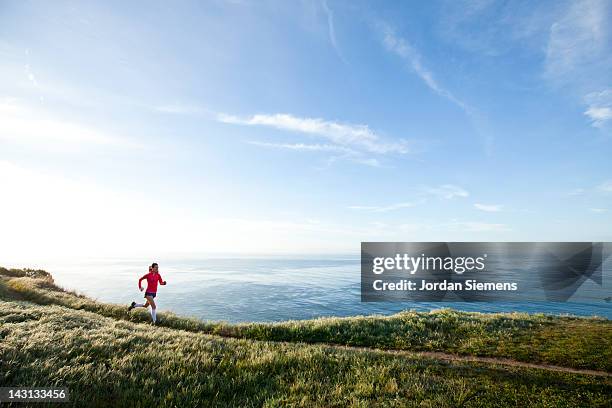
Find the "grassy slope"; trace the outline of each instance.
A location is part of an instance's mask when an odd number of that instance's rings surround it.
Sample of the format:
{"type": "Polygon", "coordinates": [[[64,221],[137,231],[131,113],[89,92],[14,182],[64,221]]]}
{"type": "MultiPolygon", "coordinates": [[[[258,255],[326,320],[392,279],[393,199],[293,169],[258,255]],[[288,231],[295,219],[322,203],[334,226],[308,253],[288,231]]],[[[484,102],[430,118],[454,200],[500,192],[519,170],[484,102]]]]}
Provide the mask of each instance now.
{"type": "MultiPolygon", "coordinates": [[[[474,406],[540,406],[544,407],[605,406],[612,404],[612,379],[518,368],[503,368],[473,363],[445,363],[423,358],[412,358],[382,353],[332,349],[323,345],[291,344],[218,337],[201,332],[234,329],[242,335],[256,337],[254,333],[265,333],[269,325],[222,326],[169,316],[164,320],[168,325],[183,326],[184,330],[142,324],[146,317],[144,313],[128,317],[123,308],[99,303],[56,289],[49,279],[4,278],[0,285],[0,385],[42,386],[59,385],[70,387],[75,405],[82,406],[259,406],[368,406],[372,405],[438,407],[474,406]],[[24,301],[25,297],[38,302],[24,301]]],[[[354,334],[363,328],[371,336],[377,335],[375,322],[381,318],[321,320],[282,324],[280,329],[305,335],[333,322],[347,324],[364,320],[357,328],[348,328],[354,334]]],[[[330,331],[336,339],[341,339],[342,325],[330,331]]],[[[465,319],[477,320],[483,316],[465,315],[465,319]]]]}
{"type": "MultiPolygon", "coordinates": [[[[255,323],[233,325],[224,323],[203,322],[195,319],[181,318],[168,313],[160,314],[163,326],[173,328],[238,338],[315,343],[327,343],[418,351],[438,351],[469,355],[512,358],[520,361],[546,363],[575,368],[585,368],[612,371],[612,320],[591,318],[559,317],[516,313],[508,314],[492,314],[468,313],[445,310],[428,313],[404,312],[385,317],[380,316],[341,318],[328,318],[267,324],[255,323]]],[[[85,310],[109,317],[133,321],[148,321],[148,314],[142,309],[128,315],[125,311],[125,306],[106,304],[57,288],[43,272],[38,272],[38,278],[22,277],[17,270],[8,278],[8,271],[0,269],[0,277],[4,276],[3,285],[15,296],[40,304],[55,304],[78,310],[85,310]]]]}
{"type": "Polygon", "coordinates": [[[0,385],[45,386],[69,386],[74,406],[179,406],[336,406],[409,406],[432,407],[483,406],[539,406],[546,407],[607,406],[612,402],[612,382],[606,379],[534,370],[499,368],[476,364],[448,364],[426,359],[327,348],[323,345],[290,344],[226,338],[102,317],[94,313],[53,305],[41,306],[22,301],[0,302],[0,385]]]}

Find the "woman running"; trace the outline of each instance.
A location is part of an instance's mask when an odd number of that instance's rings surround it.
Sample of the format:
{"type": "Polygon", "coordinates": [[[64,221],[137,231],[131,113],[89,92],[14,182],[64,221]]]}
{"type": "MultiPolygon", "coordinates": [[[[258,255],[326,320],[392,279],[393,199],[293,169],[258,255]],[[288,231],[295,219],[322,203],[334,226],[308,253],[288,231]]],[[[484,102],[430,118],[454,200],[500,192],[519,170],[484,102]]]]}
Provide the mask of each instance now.
{"type": "Polygon", "coordinates": [[[157,287],[158,283],[162,285],[166,285],[166,281],[163,281],[158,271],[158,263],[153,263],[149,268],[149,273],[146,274],[139,279],[138,283],[140,291],[144,291],[141,282],[146,279],[147,281],[147,288],[145,292],[145,296],[146,302],[141,304],[137,304],[136,302],[132,302],[127,311],[130,311],[136,307],[145,307],[151,306],[151,315],[153,324],[157,323],[156,322],[156,305],[154,299],[156,297],[157,287]]]}

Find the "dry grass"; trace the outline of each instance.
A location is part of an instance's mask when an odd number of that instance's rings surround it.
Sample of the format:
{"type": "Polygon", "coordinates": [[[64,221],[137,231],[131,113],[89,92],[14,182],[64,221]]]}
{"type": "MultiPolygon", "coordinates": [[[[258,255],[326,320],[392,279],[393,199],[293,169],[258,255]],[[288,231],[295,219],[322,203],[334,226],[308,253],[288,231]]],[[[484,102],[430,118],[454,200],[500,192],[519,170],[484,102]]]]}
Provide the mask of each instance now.
{"type": "Polygon", "coordinates": [[[532,369],[501,367],[475,363],[451,363],[379,352],[334,349],[318,342],[410,349],[430,349],[455,352],[500,354],[530,358],[534,355],[543,360],[561,360],[567,363],[609,367],[610,326],[608,320],[563,318],[545,316],[472,314],[447,311],[432,313],[405,312],[389,317],[363,317],[263,324],[232,325],[206,322],[163,314],[163,327],[151,326],[145,313],[126,314],[125,306],[104,304],[57,288],[50,277],[40,273],[32,277],[13,272],[5,275],[0,269],[0,386],[67,386],[71,389],[72,405],[92,407],[123,406],[145,407],[248,406],[368,407],[373,406],[429,407],[534,406],[547,407],[608,406],[612,404],[612,383],[610,379],[532,369]],[[584,347],[582,360],[567,354],[584,347]],[[590,343],[596,339],[605,345],[597,348],[590,343]],[[282,343],[269,340],[285,340],[295,343],[282,343]]]}

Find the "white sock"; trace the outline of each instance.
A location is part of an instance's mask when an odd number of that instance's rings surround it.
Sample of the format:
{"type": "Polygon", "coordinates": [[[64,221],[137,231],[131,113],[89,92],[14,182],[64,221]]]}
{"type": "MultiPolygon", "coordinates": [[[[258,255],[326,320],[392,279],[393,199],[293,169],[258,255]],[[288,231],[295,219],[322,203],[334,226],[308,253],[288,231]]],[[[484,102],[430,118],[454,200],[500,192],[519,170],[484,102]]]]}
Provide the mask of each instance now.
{"type": "Polygon", "coordinates": [[[139,304],[135,304],[134,307],[144,307],[145,305],[141,303],[139,304]]]}
{"type": "Polygon", "coordinates": [[[156,321],[156,309],[151,308],[153,309],[151,309],[151,314],[153,322],[155,323],[156,321]]]}

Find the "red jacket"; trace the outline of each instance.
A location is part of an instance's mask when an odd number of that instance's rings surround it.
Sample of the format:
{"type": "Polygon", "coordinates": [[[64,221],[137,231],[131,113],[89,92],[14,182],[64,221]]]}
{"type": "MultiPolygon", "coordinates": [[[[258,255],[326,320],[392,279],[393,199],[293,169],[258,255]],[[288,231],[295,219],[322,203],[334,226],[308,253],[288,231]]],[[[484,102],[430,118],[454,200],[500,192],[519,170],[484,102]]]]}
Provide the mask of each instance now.
{"type": "Polygon", "coordinates": [[[139,280],[139,288],[142,288],[141,282],[146,279],[147,281],[147,285],[146,292],[155,293],[157,292],[158,283],[162,285],[166,284],[162,279],[161,275],[158,273],[150,272],[142,276],[139,280]]]}

